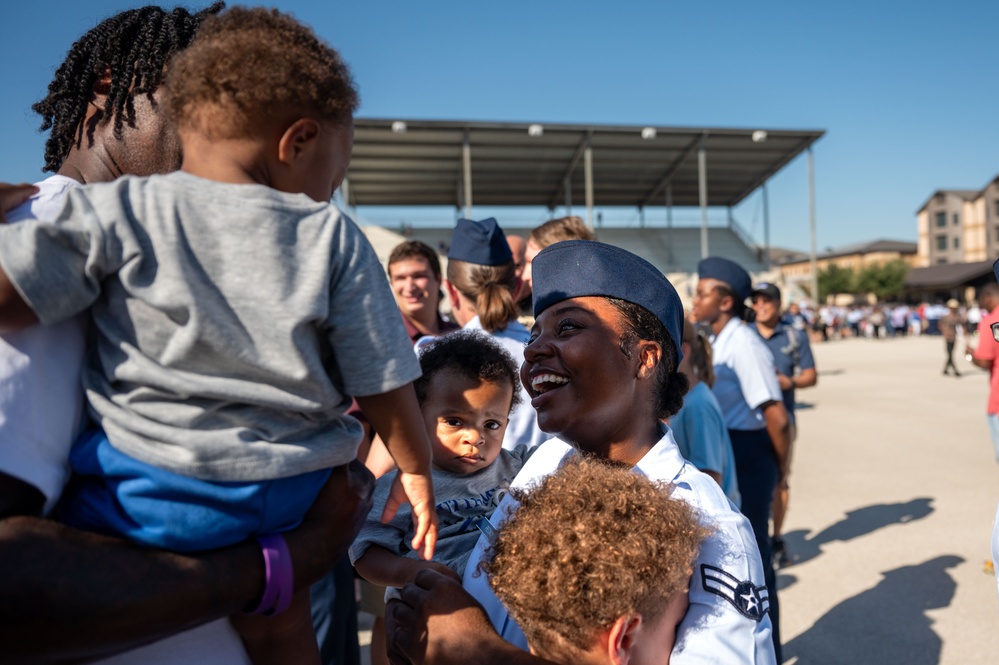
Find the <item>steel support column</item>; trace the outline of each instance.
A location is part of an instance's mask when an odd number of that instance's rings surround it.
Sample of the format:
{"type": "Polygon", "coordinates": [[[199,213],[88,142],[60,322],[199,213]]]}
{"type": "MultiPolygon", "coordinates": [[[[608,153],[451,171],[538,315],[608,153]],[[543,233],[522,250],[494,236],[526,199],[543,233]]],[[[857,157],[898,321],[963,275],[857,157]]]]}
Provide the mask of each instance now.
{"type": "Polygon", "coordinates": [[[665,200],[666,210],[667,228],[672,229],[672,214],[673,210],[672,189],[671,181],[666,187],[666,202],[665,200]]]}
{"type": "Polygon", "coordinates": [[[584,153],[585,196],[585,200],[587,211],[587,216],[586,221],[589,228],[594,228],[594,216],[593,212],[594,206],[593,173],[592,148],[588,141],[584,153]]]}
{"type": "Polygon", "coordinates": [[[767,184],[765,181],[762,186],[763,208],[764,242],[764,264],[768,270],[771,266],[770,226],[769,214],[768,191],[767,184]]]}
{"type": "Polygon", "coordinates": [[[698,147],[698,169],[699,191],[699,200],[701,212],[701,259],[705,258],[709,256],[708,233],[708,219],[707,208],[708,202],[707,179],[706,151],[704,137],[701,137],[698,147]]]}
{"type": "Polygon", "coordinates": [[[819,305],[818,274],[817,267],[816,213],[815,208],[814,160],[813,155],[813,150],[810,145],[807,152],[808,162],[809,206],[810,238],[810,257],[812,289],[816,307],[819,305]]]}
{"type": "Polygon", "coordinates": [[[471,220],[472,212],[472,184],[471,161],[471,155],[469,135],[466,133],[462,149],[463,167],[463,205],[465,217],[471,220]]]}

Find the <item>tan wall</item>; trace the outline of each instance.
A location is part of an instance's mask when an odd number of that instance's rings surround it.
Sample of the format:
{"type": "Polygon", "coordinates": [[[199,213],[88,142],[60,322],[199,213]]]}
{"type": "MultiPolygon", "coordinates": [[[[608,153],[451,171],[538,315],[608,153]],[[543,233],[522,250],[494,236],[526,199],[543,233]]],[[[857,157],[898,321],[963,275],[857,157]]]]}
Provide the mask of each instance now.
{"type": "MultiPolygon", "coordinates": [[[[820,258],[816,260],[817,267],[820,272],[833,263],[841,268],[859,270],[868,265],[881,264],[900,259],[904,260],[911,266],[917,264],[920,258],[917,254],[909,254],[903,255],[898,252],[873,252],[852,254],[828,258],[820,258]]],[[[780,267],[781,275],[785,280],[800,280],[811,276],[811,261],[805,260],[798,262],[785,264],[780,267]]]]}
{"type": "Polygon", "coordinates": [[[966,221],[964,225],[964,262],[971,262],[984,261],[987,257],[987,232],[985,222],[985,200],[982,196],[976,200],[964,202],[963,211],[966,221]]]}
{"type": "Polygon", "coordinates": [[[917,246],[916,265],[920,267],[930,266],[929,214],[925,208],[917,213],[917,227],[918,237],[917,246]]]}
{"type": "Polygon", "coordinates": [[[917,215],[917,259],[914,265],[927,266],[940,263],[971,262],[990,260],[999,254],[999,212],[996,208],[999,197],[999,180],[992,180],[975,199],[968,201],[949,193],[936,194],[917,215]],[[936,227],[937,212],[945,212],[946,222],[945,227],[936,227]],[[939,236],[946,237],[947,248],[941,251],[937,245],[939,236]],[[960,214],[960,222],[957,226],[953,224],[953,216],[955,212],[960,214]],[[956,238],[960,244],[956,249],[953,244],[956,238]]]}

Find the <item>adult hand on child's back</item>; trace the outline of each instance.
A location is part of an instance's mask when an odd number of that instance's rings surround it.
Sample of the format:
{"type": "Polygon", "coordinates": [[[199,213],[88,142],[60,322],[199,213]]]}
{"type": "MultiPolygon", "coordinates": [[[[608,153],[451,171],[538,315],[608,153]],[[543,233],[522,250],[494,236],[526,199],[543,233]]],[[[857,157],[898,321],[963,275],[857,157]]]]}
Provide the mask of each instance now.
{"type": "Polygon", "coordinates": [[[299,526],[284,535],[292,556],[294,571],[295,590],[306,588],[318,580],[330,570],[334,563],[344,555],[359,531],[371,509],[374,478],[360,461],[355,460],[347,464],[334,468],[328,481],[299,526]]]}
{"type": "Polygon", "coordinates": [[[38,188],[33,185],[24,183],[16,184],[0,183],[0,223],[6,223],[6,218],[4,213],[16,207],[38,192],[38,188]]]}

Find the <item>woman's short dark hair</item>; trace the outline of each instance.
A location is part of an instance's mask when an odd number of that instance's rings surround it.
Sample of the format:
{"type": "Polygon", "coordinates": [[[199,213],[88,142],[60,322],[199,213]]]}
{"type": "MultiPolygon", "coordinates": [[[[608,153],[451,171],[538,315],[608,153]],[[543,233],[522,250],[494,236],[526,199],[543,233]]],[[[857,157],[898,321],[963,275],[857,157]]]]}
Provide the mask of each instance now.
{"type": "Polygon", "coordinates": [[[677,345],[671,338],[662,322],[654,315],[642,306],[626,301],[614,298],[606,298],[623,316],[628,328],[620,343],[621,352],[630,358],[634,346],[640,339],[656,342],[662,349],[662,357],[655,371],[653,394],[655,399],[656,417],[661,420],[666,419],[678,412],[682,405],[684,397],[688,390],[689,383],[685,375],[677,371],[678,363],[677,345]]]}

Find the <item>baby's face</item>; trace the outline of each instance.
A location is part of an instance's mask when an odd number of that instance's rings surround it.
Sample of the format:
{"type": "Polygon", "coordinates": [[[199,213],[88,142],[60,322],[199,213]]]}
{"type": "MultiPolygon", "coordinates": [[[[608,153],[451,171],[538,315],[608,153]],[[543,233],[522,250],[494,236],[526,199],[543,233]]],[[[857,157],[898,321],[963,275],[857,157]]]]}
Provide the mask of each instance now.
{"type": "Polygon", "coordinates": [[[634,642],[630,665],[668,665],[671,653],[675,643],[677,627],[686,614],[689,604],[687,592],[682,592],[675,595],[662,615],[656,621],[643,625],[640,633],[634,642]]]}
{"type": "Polygon", "coordinates": [[[459,474],[469,474],[489,466],[499,455],[508,421],[513,396],[512,385],[473,379],[452,371],[444,370],[435,375],[429,384],[427,398],[421,407],[428,435],[432,443],[434,464],[439,468],[459,474]]]}

